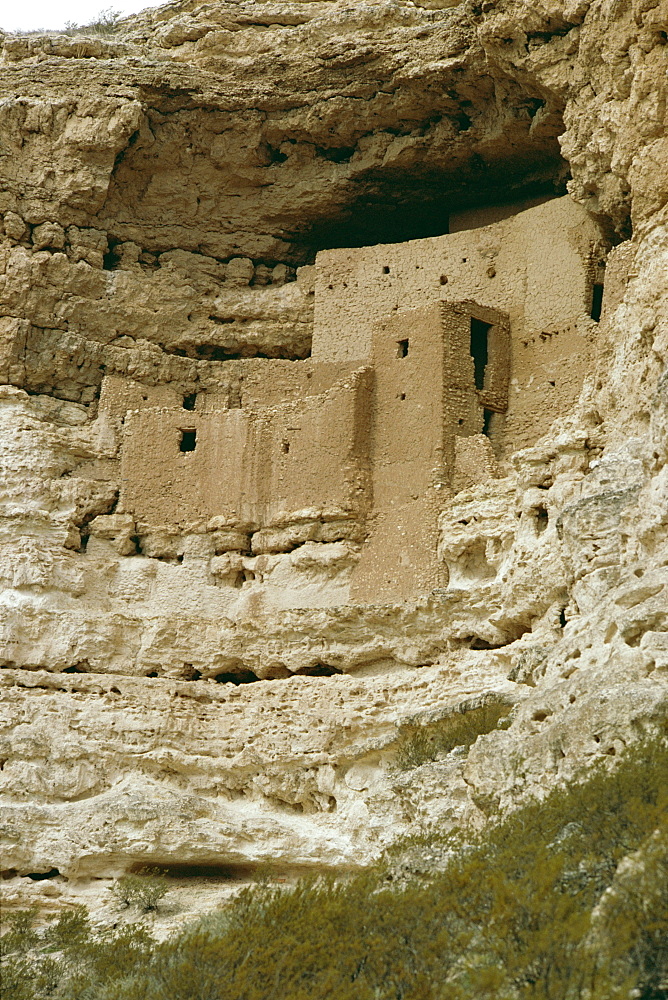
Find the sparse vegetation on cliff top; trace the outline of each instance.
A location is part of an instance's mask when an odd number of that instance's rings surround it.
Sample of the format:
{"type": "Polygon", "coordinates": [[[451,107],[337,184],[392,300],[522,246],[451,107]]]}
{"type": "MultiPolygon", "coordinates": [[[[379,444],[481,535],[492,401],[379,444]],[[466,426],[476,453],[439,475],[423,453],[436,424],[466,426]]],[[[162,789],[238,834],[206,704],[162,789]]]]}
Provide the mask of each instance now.
{"type": "Polygon", "coordinates": [[[119,12],[110,7],[101,10],[89,23],[82,24],[72,21],[66,21],[64,29],[37,29],[10,32],[10,34],[27,35],[50,35],[65,34],[74,36],[81,35],[110,35],[116,33],[120,26],[119,22],[123,19],[123,15],[119,12]]]}
{"type": "Polygon", "coordinates": [[[66,22],[66,34],[90,34],[105,35],[112,34],[118,30],[119,22],[122,18],[122,14],[112,8],[106,8],[101,10],[92,21],[82,25],[72,22],[66,22]]]}

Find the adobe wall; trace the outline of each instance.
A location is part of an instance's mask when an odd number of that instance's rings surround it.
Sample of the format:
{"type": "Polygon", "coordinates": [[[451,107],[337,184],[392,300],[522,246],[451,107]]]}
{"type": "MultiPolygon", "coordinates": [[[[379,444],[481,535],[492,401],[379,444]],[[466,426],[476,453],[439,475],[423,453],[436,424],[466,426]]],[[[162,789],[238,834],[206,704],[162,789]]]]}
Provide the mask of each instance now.
{"type": "Polygon", "coordinates": [[[128,512],[146,529],[165,527],[182,531],[203,531],[210,519],[251,532],[265,526],[290,523],[293,519],[363,517],[367,506],[368,439],[365,428],[369,389],[367,374],[362,370],[325,392],[302,400],[260,409],[233,408],[184,410],[181,406],[146,406],[126,414],[122,454],[119,512],[128,512]],[[194,434],[193,450],[181,451],[183,434],[194,434]]]}
{"type": "Polygon", "coordinates": [[[373,487],[373,512],[372,527],[352,579],[350,600],[366,603],[408,599],[418,593],[427,593],[442,582],[442,569],[437,560],[437,517],[447,478],[445,459],[452,428],[446,426],[444,416],[444,331],[438,302],[396,317],[376,326],[373,339],[374,394],[371,414],[371,472],[373,487]]]}
{"type": "Polygon", "coordinates": [[[128,412],[126,416],[121,463],[121,488],[118,511],[132,514],[136,521],[153,528],[168,526],[184,531],[202,530],[214,514],[236,523],[252,518],[249,502],[253,494],[250,485],[257,450],[248,414],[238,409],[214,414],[204,414],[172,408],[145,408],[128,412]],[[180,440],[184,431],[196,431],[196,448],[186,452],[180,451],[180,440]]]}
{"type": "Polygon", "coordinates": [[[224,363],[229,370],[238,381],[239,389],[238,404],[244,408],[253,407],[277,406],[289,400],[297,401],[309,396],[327,391],[342,379],[354,373],[359,367],[359,362],[338,363],[316,362],[310,359],[290,361],[267,359],[245,359],[224,363]]]}
{"type": "Polygon", "coordinates": [[[108,375],[103,379],[100,396],[99,410],[111,417],[123,419],[128,411],[159,407],[182,407],[183,395],[179,389],[171,384],[164,384],[152,386],[128,377],[117,375],[108,375]]]}
{"type": "Polygon", "coordinates": [[[368,427],[369,398],[371,390],[369,369],[362,369],[326,392],[265,411],[257,418],[263,429],[262,444],[264,471],[258,491],[262,499],[263,523],[269,525],[289,523],[297,518],[316,517],[324,521],[345,517],[364,517],[369,507],[368,482],[369,444],[368,427]]]}
{"type": "Polygon", "coordinates": [[[413,496],[447,480],[447,437],[453,433],[444,410],[446,340],[439,304],[435,303],[379,325],[374,333],[373,345],[374,395],[372,445],[374,504],[377,510],[410,500],[413,496]]]}
{"type": "Polygon", "coordinates": [[[466,436],[483,432],[485,425],[485,411],[505,413],[508,407],[511,363],[511,330],[508,316],[500,311],[484,307],[475,302],[440,302],[438,312],[443,330],[444,343],[445,389],[444,407],[447,420],[457,436],[466,436]],[[475,360],[473,342],[473,327],[475,322],[484,332],[484,359],[475,360]],[[481,378],[480,386],[476,384],[478,361],[482,361],[479,371],[481,378]]]}
{"type": "Polygon", "coordinates": [[[353,576],[351,598],[363,602],[407,599],[420,593],[426,593],[445,583],[444,568],[437,555],[438,517],[452,491],[456,460],[456,438],[481,434],[485,421],[485,408],[492,406],[502,411],[507,407],[509,375],[509,324],[506,316],[473,303],[436,303],[397,315],[378,325],[373,334],[372,358],[374,375],[371,447],[374,516],[371,531],[353,576]],[[489,327],[487,360],[483,384],[477,389],[474,359],[470,353],[472,317],[489,327]]]}
{"type": "MultiPolygon", "coordinates": [[[[359,249],[331,250],[319,254],[316,263],[316,296],[313,357],[319,360],[363,359],[372,355],[373,327],[393,315],[400,316],[433,300],[456,302],[474,301],[480,306],[509,314],[511,336],[511,366],[507,417],[492,416],[490,424],[498,452],[531,445],[574,400],[590,363],[589,332],[575,322],[590,315],[593,284],[599,277],[597,266],[606,249],[600,231],[586,211],[567,196],[546,202],[489,226],[429,239],[359,249]]],[[[499,411],[503,408],[490,404],[489,409],[499,411]]]]}
{"type": "Polygon", "coordinates": [[[567,324],[581,314],[590,312],[592,276],[590,262],[602,240],[601,233],[589,214],[567,196],[544,203],[490,226],[406,243],[322,251],[316,258],[316,298],[312,357],[319,361],[365,360],[371,355],[373,326],[392,314],[416,308],[436,298],[453,301],[473,300],[481,305],[510,313],[514,335],[521,337],[544,328],[567,324]]]}
{"type": "Polygon", "coordinates": [[[167,355],[171,369],[165,374],[154,368],[153,372],[141,370],[134,374],[127,373],[133,369],[134,351],[106,348],[110,356],[104,355],[104,365],[112,373],[102,376],[99,404],[99,410],[112,417],[123,418],[127,410],[156,406],[183,406],[185,397],[190,397],[189,405],[198,412],[216,411],[221,408],[277,406],[288,400],[296,400],[325,391],[360,367],[356,362],[342,363],[316,363],[309,359],[300,361],[258,358],[232,360],[223,362],[197,361],[167,355]],[[124,370],[114,365],[119,355],[126,361],[124,370]]]}
{"type": "MultiPolygon", "coordinates": [[[[244,559],[290,552],[303,543],[346,540],[352,544],[350,600],[365,603],[410,599],[445,583],[437,552],[437,520],[451,491],[497,474],[494,453],[531,444],[575,400],[590,362],[593,323],[587,316],[601,251],[599,233],[581,209],[567,198],[546,202],[488,227],[400,245],[331,251],[318,257],[314,358],[297,361],[252,358],[213,362],[174,358],[168,382],[114,374],[104,378],[99,409],[123,425],[120,512],[132,515],[143,552],[160,551],[159,534],[210,533],[215,552],[246,552],[244,559]],[[191,438],[187,451],[179,445],[184,433],[191,438]]],[[[238,556],[215,569],[221,579],[236,580],[238,556]]]]}
{"type": "Polygon", "coordinates": [[[578,398],[585,375],[593,370],[594,358],[594,334],[591,323],[585,317],[562,327],[553,329],[546,328],[513,342],[512,380],[509,395],[509,406],[498,434],[491,433],[499,447],[516,450],[533,445],[538,438],[547,433],[554,420],[571,410],[578,398]]]}

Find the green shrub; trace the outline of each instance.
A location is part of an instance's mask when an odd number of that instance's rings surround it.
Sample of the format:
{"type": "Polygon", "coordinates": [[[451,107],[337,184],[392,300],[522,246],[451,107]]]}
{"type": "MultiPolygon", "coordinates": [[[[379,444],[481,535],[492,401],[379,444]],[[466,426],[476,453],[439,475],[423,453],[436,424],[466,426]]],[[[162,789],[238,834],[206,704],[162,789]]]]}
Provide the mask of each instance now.
{"type": "Polygon", "coordinates": [[[32,964],[25,959],[14,957],[10,957],[2,962],[1,977],[1,995],[4,1000],[34,1000],[35,994],[33,987],[34,971],[32,964]]]}
{"type": "Polygon", "coordinates": [[[43,942],[51,946],[58,951],[82,944],[88,937],[90,933],[90,926],[87,908],[82,905],[77,905],[73,909],[61,911],[55,923],[46,929],[42,937],[43,942]]]}
{"type": "MultiPolygon", "coordinates": [[[[150,966],[155,947],[155,941],[143,925],[138,923],[115,929],[100,930],[88,938],[84,944],[68,957],[71,963],[64,981],[66,1000],[96,1000],[106,994],[105,990],[118,982],[133,978],[139,970],[147,970],[150,966]]],[[[141,996],[139,985],[135,996],[141,996]]]]}
{"type": "Polygon", "coordinates": [[[72,35],[85,34],[106,35],[115,33],[119,28],[119,22],[122,18],[122,14],[112,8],[105,8],[100,11],[94,20],[83,25],[70,21],[66,22],[65,33],[72,35]]]}
{"type": "Polygon", "coordinates": [[[409,732],[402,736],[395,753],[394,768],[400,771],[408,770],[434,760],[450,752],[456,747],[469,748],[480,735],[484,735],[503,725],[512,707],[502,702],[492,700],[473,706],[462,705],[460,710],[437,721],[412,727],[409,732]]]}
{"type": "Polygon", "coordinates": [[[647,837],[637,852],[630,856],[615,874],[610,886],[593,916],[591,932],[588,941],[588,950],[600,976],[611,978],[611,996],[615,996],[612,987],[621,982],[633,982],[634,972],[644,1000],[659,1000],[668,996],[668,830],[665,826],[647,837]]]}
{"type": "Polygon", "coordinates": [[[34,928],[34,924],[37,914],[37,907],[28,908],[3,917],[0,907],[0,917],[2,921],[2,927],[8,928],[0,937],[0,956],[16,953],[23,953],[31,949],[38,939],[34,928]]]}
{"type": "Polygon", "coordinates": [[[157,909],[159,901],[168,893],[170,887],[159,868],[145,868],[135,874],[128,874],[120,877],[109,890],[120,905],[125,907],[136,905],[144,912],[157,909]]]}

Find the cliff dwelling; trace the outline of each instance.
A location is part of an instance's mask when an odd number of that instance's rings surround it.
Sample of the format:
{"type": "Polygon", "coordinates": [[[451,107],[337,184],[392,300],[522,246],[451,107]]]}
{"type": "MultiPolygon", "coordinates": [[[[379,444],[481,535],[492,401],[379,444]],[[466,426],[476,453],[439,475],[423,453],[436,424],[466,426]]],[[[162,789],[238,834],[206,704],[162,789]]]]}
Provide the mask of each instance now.
{"type": "Polygon", "coordinates": [[[320,252],[310,275],[315,296],[311,356],[292,360],[253,357],[194,363],[198,389],[193,391],[193,361],[173,357],[169,381],[151,384],[119,371],[103,376],[99,415],[121,429],[119,502],[115,514],[93,520],[88,551],[114,540],[114,530],[138,540],[138,553],[168,561],[182,560],[184,546],[197,549],[210,582],[254,607],[396,602],[414,599],[448,583],[437,550],[437,518],[452,492],[497,477],[505,455],[532,444],[578,397],[588,366],[600,306],[596,281],[604,250],[603,236],[583,209],[562,197],[485,225],[490,210],[465,214],[466,228],[448,235],[395,244],[320,252]]]}
{"type": "MultiPolygon", "coordinates": [[[[7,382],[89,407],[101,453],[77,469],[93,490],[114,498],[94,506],[67,544],[84,554],[90,566],[121,556],[131,593],[152,601],[187,579],[209,608],[239,617],[280,609],[408,603],[448,585],[448,571],[438,551],[438,518],[454,494],[503,477],[508,456],[535,443],[577,400],[594,355],[596,333],[603,308],[603,270],[608,243],[590,214],[568,197],[462,211],[449,217],[449,234],[390,244],[322,250],[312,265],[292,270],[236,258],[224,264],[181,250],[164,252],[154,264],[142,264],[138,246],[124,243],[117,270],[85,271],[84,300],[76,283],[68,309],[86,329],[100,325],[94,336],[49,329],[21,320],[6,320],[0,365],[7,382]],[[93,314],[104,291],[101,319],[93,314]]],[[[43,254],[52,272],[63,254],[43,254]]]]}

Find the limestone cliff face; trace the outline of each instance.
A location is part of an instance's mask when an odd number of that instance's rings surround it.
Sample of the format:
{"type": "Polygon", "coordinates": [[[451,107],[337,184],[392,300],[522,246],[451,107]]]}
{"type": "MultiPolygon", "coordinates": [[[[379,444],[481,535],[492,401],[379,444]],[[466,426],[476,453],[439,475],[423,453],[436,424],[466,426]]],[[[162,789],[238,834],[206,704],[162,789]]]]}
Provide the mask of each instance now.
{"type": "MultiPolygon", "coordinates": [[[[286,871],[363,864],[399,833],[426,824],[482,823],[489,812],[575,775],[601,754],[615,755],[646,729],[664,728],[668,703],[668,482],[668,191],[666,113],[667,6],[650,0],[523,4],[393,0],[194,3],[183,0],[128,20],[113,37],[5,36],[0,75],[0,209],[5,223],[0,252],[0,444],[3,474],[0,488],[2,851],[7,899],[95,899],[108,879],[134,865],[213,866],[243,876],[249,863],[269,861],[286,871]],[[261,383],[265,358],[295,364],[309,355],[313,330],[313,264],[317,251],[439,236],[448,218],[483,205],[531,201],[564,192],[565,184],[611,245],[600,317],[581,317],[593,352],[579,397],[532,447],[491,458],[485,474],[456,482],[442,505],[436,549],[449,584],[403,604],[336,602],[360,539],[324,533],[325,515],[311,512],[307,533],[250,556],[215,524],[220,552],[199,531],[147,533],[119,506],[122,417],[105,415],[99,402],[104,376],[122,376],[158,392],[208,390],[236,407],[240,372],[261,383]],[[398,741],[420,723],[447,723],[454,714],[469,713],[478,741],[402,776],[389,767],[398,741]],[[269,572],[289,591],[297,573],[312,605],[266,611],[249,576],[269,572]],[[495,705],[505,727],[485,732],[488,705],[495,705]],[[234,615],[220,594],[240,576],[234,615]],[[36,882],[24,877],[54,870],[61,876],[36,882]]],[[[197,907],[183,887],[184,908],[197,907]]]]}

